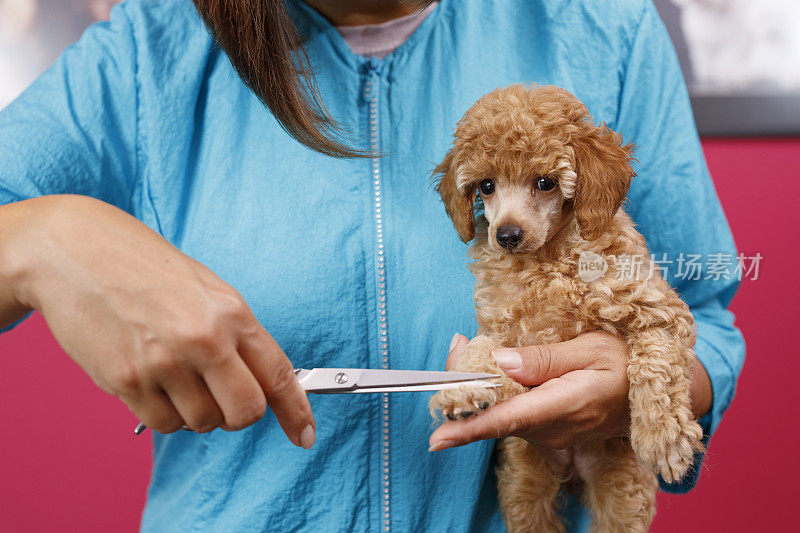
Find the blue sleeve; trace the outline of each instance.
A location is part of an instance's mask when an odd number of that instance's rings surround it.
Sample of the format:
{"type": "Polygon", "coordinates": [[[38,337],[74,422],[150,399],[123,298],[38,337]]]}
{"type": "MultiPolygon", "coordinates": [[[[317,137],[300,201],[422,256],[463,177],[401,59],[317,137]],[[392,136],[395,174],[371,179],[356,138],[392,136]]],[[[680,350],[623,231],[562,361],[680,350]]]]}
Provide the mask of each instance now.
{"type": "MultiPolygon", "coordinates": [[[[737,254],[734,242],[706,165],[695,126],[686,88],[671,41],[652,3],[646,0],[639,24],[630,41],[630,50],[622,72],[623,82],[615,128],[629,141],[638,145],[636,170],[637,174],[628,197],[627,209],[644,236],[650,251],[665,271],[665,277],[690,307],[697,325],[696,354],[709,375],[713,390],[713,404],[710,413],[701,420],[707,444],[733,398],[736,382],[744,361],[744,341],[727,307],[737,288],[737,254]],[[691,261],[701,264],[700,270],[688,267],[691,261]],[[717,265],[713,276],[709,268],[713,260],[717,265]]],[[[703,458],[699,456],[692,473],[680,484],[661,483],[661,489],[672,492],[685,492],[696,484],[703,458]]]]}
{"type": "Polygon", "coordinates": [[[48,194],[77,194],[95,197],[129,211],[136,172],[137,98],[135,76],[135,50],[131,28],[123,6],[116,6],[112,11],[111,22],[92,25],[78,42],[69,47],[50,68],[31,85],[23,94],[0,113],[0,205],[48,194]]]}

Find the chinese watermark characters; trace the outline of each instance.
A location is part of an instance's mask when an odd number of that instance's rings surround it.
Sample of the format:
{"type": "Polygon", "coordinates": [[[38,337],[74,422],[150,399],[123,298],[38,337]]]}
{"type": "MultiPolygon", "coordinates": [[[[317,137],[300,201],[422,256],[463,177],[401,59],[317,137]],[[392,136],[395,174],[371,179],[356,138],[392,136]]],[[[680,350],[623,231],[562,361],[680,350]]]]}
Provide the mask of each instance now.
{"type": "Polygon", "coordinates": [[[755,281],[759,278],[761,263],[764,257],[759,253],[749,255],[742,253],[735,255],[727,253],[694,254],[682,252],[672,259],[666,254],[635,255],[623,254],[609,259],[590,251],[585,251],[580,254],[578,261],[578,275],[582,281],[589,283],[603,277],[610,268],[610,263],[614,265],[612,275],[619,279],[636,280],[646,280],[657,273],[667,280],[709,280],[713,281],[728,280],[740,281],[744,280],[755,281]]]}

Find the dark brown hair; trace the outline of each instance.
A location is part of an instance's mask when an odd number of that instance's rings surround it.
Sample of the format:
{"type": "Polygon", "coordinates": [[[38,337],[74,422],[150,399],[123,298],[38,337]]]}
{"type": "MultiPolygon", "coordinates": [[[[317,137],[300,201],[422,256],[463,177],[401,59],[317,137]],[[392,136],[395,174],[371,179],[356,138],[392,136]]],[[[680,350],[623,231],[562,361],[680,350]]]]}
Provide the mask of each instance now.
{"type": "Polygon", "coordinates": [[[315,151],[337,158],[366,157],[370,153],[349,147],[344,141],[343,131],[328,113],[320,96],[312,70],[298,34],[283,0],[193,0],[199,12],[219,46],[226,52],[233,66],[243,81],[271,111],[285,131],[300,142],[315,151]]]}

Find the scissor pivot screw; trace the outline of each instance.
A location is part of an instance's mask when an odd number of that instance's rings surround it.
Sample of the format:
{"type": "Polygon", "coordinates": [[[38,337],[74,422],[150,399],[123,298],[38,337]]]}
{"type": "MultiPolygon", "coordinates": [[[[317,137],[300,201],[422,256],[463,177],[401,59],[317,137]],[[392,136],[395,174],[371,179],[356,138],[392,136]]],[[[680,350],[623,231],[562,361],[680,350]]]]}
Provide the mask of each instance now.
{"type": "Polygon", "coordinates": [[[344,384],[348,382],[348,376],[344,373],[340,373],[336,374],[334,379],[337,384],[344,384]]]}

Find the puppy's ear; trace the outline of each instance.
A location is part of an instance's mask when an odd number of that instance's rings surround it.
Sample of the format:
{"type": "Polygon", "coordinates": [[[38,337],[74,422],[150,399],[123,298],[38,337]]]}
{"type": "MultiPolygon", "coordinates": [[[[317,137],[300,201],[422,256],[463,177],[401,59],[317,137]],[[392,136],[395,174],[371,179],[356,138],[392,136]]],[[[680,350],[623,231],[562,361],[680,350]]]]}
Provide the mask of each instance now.
{"type": "Polygon", "coordinates": [[[635,174],[630,165],[634,145],[623,145],[621,136],[604,125],[595,126],[585,116],[571,142],[575,157],[577,184],[574,202],[575,215],[583,238],[593,240],[598,239],[607,228],[611,220],[622,204],[630,186],[631,180],[635,174]]]}
{"type": "Polygon", "coordinates": [[[461,240],[466,243],[473,239],[475,234],[475,217],[474,213],[475,195],[475,186],[466,186],[459,190],[459,186],[456,166],[454,162],[453,150],[451,149],[443,161],[433,170],[433,176],[436,181],[435,189],[440,195],[446,210],[461,240]]]}

